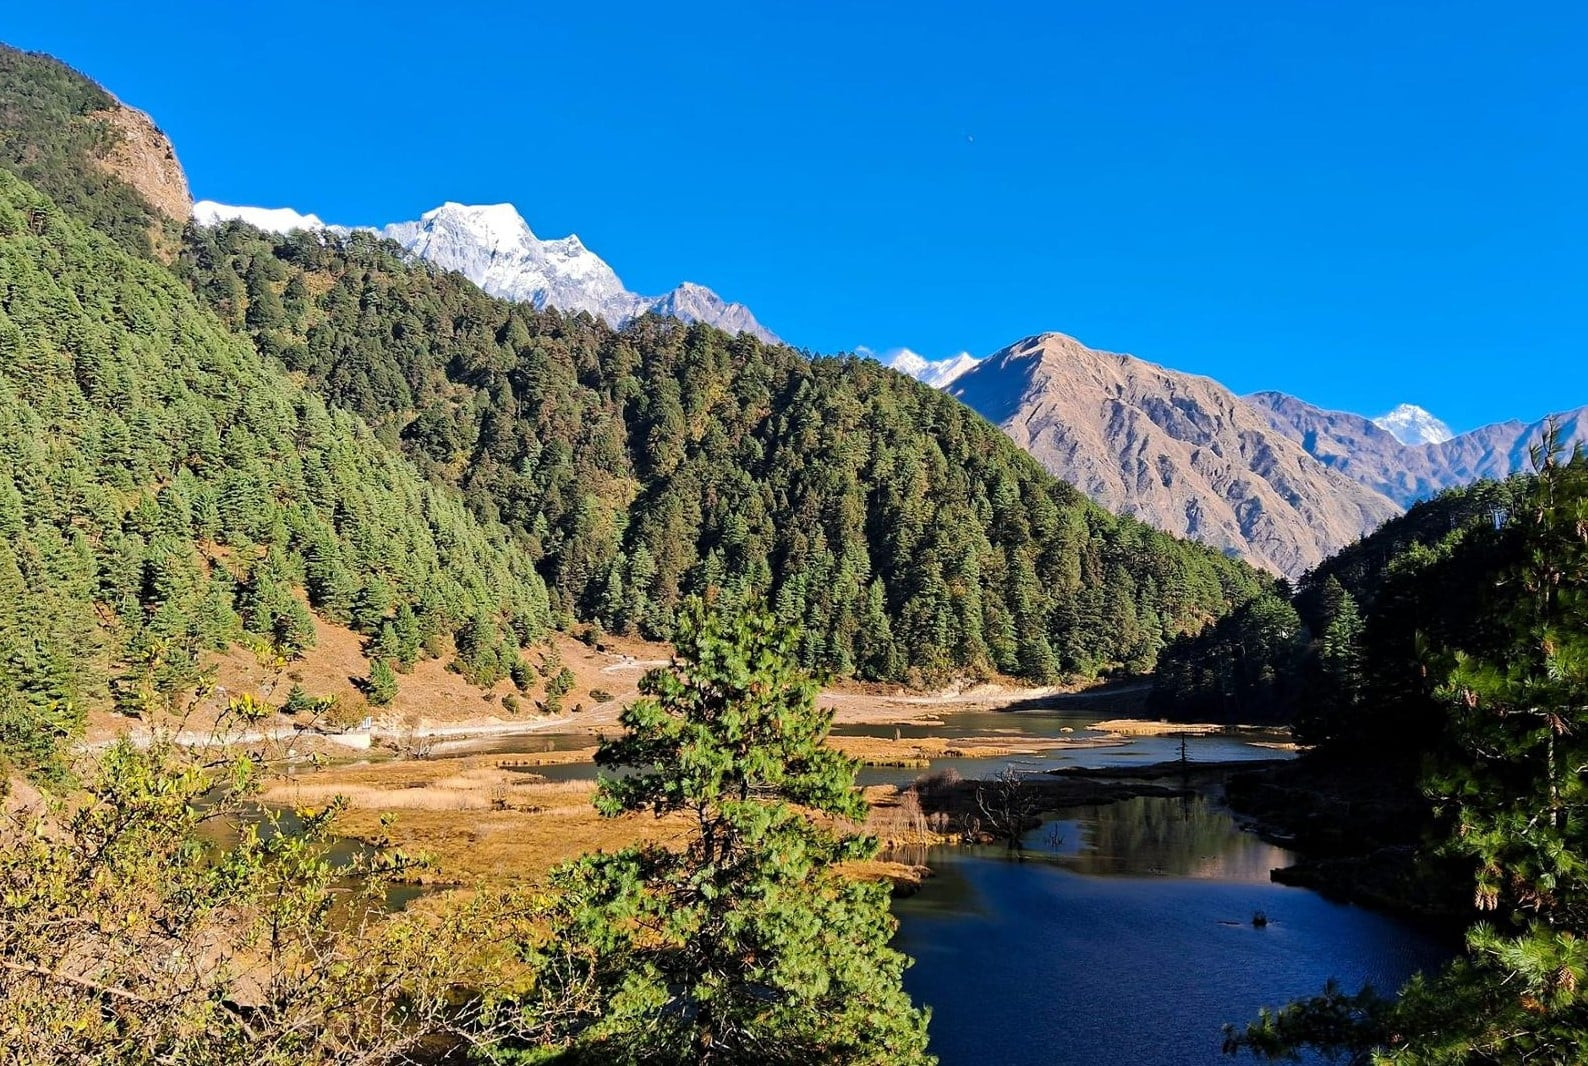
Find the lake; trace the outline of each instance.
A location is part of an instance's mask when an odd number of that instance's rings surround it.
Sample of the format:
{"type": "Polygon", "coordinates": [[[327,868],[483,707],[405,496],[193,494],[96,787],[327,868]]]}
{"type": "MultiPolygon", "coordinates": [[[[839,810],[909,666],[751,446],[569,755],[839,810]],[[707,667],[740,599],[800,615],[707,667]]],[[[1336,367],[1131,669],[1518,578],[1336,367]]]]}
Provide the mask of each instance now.
{"type": "Polygon", "coordinates": [[[1396,989],[1414,970],[1441,965],[1455,945],[1402,921],[1268,881],[1269,869],[1292,862],[1291,854],[1241,830],[1227,814],[1203,796],[1183,800],[1150,798],[1070,811],[1027,835],[1028,857],[1021,862],[1002,848],[935,848],[925,857],[936,873],[916,896],[895,902],[899,947],[916,960],[904,981],[915,1000],[933,1007],[932,1046],[943,1066],[1144,1066],[1192,1066],[1239,1061],[1221,1055],[1222,1023],[1254,1019],[1259,1008],[1317,992],[1331,976],[1353,991],[1365,980],[1384,991],[1396,989]],[[1253,926],[1256,911],[1266,915],[1267,926],[1253,926]]]}

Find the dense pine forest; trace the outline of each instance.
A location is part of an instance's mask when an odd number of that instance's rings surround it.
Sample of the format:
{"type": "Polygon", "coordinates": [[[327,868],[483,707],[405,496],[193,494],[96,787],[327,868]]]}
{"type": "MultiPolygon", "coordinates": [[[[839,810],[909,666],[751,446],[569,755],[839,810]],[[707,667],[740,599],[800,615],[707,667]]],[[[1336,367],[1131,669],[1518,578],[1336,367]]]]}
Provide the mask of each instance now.
{"type": "Polygon", "coordinates": [[[0,493],[8,535],[8,745],[43,750],[96,702],[135,712],[196,682],[207,652],[244,638],[291,657],[313,639],[304,606],[369,635],[382,677],[423,655],[454,655],[465,675],[487,683],[511,670],[518,646],[573,623],[667,639],[684,596],[709,592],[728,605],[769,601],[781,622],[800,627],[799,665],[822,673],[929,683],[998,671],[1034,680],[1152,668],[1161,647],[1258,594],[1269,581],[1247,566],[1104,512],[1041,470],[992,427],[951,399],[865,360],[821,357],[654,317],[617,332],[592,319],[506,303],[366,235],[267,235],[240,225],[188,230],[176,257],[169,223],[133,188],[98,165],[118,133],[102,119],[113,98],[54,59],[4,49],[0,62],[7,220],[3,243],[5,474],[0,493]]]}
{"type": "Polygon", "coordinates": [[[351,416],[332,409],[262,364],[247,343],[225,332],[162,267],[133,257],[63,216],[49,201],[10,175],[0,175],[0,520],[0,579],[5,591],[0,622],[1,745],[44,753],[55,736],[69,733],[85,705],[110,699],[131,714],[194,685],[206,654],[245,636],[287,657],[303,652],[314,637],[299,590],[322,616],[373,635],[401,629],[409,646],[391,649],[395,660],[458,646],[470,669],[492,671],[546,631],[549,615],[544,585],[502,530],[481,526],[453,496],[426,483],[351,416]]]}
{"type": "Polygon", "coordinates": [[[1162,654],[1154,680],[1152,705],[1163,713],[1196,720],[1293,722],[1300,740],[1326,748],[1368,746],[1377,753],[1400,752],[1414,763],[1438,712],[1413,715],[1389,737],[1387,707],[1405,707],[1402,668],[1444,626],[1477,619],[1471,600],[1483,582],[1469,555],[1465,571],[1451,571],[1450,558],[1459,548],[1471,552],[1502,523],[1522,513],[1531,478],[1520,474],[1503,482],[1483,481],[1425,500],[1319,565],[1292,588],[1266,590],[1205,630],[1176,639],[1162,654]]]}
{"type": "Polygon", "coordinates": [[[681,596],[716,588],[732,603],[768,598],[783,621],[803,627],[802,666],[839,675],[929,681],[994,670],[1036,680],[1115,669],[1150,670],[1164,641],[1195,630],[1265,586],[1251,568],[1103,511],[1046,473],[992,426],[951,398],[861,358],[814,358],[789,348],[651,316],[619,332],[587,316],[566,316],[488,297],[463,278],[402,260],[397,249],[362,234],[273,236],[233,224],[189,232],[179,269],[207,305],[331,403],[364,417],[435,482],[456,486],[480,518],[504,523],[538,563],[560,617],[594,620],[609,630],[666,639],[681,596]]]}

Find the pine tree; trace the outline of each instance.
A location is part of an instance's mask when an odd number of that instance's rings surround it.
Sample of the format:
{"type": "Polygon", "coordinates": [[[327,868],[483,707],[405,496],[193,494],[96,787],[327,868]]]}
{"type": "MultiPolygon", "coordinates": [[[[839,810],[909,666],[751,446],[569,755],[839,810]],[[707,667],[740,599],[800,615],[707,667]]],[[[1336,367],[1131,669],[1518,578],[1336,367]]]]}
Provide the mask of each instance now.
{"type": "MultiPolygon", "coordinates": [[[[1247,1050],[1270,1059],[1293,1059],[1298,1048],[1309,1046],[1352,1061],[1424,1066],[1509,1062],[1578,1063],[1588,1042],[1588,499],[1588,461],[1579,453],[1566,461],[1551,429],[1536,454],[1537,475],[1503,531],[1472,530],[1427,578],[1438,583],[1467,582],[1475,599],[1447,601],[1463,608],[1459,620],[1423,614],[1436,635],[1457,634],[1457,639],[1402,653],[1401,672],[1443,674],[1434,694],[1446,713],[1444,746],[1427,787],[1452,829],[1445,851],[1472,864],[1475,904],[1492,918],[1469,931],[1466,955],[1432,978],[1414,978],[1393,1002],[1365,991],[1347,996],[1331,985],[1323,995],[1267,1013],[1241,1033],[1227,1029],[1226,1050],[1247,1050]]],[[[1351,613],[1341,609],[1331,630],[1351,613]]]]}
{"type": "Polygon", "coordinates": [[[760,609],[729,616],[691,601],[681,615],[674,666],[645,676],[641,699],[622,712],[625,734],[600,748],[600,765],[631,772],[603,778],[596,803],[606,816],[643,811],[686,819],[691,829],[681,851],[649,846],[585,857],[554,875],[562,894],[545,947],[534,1009],[569,1048],[569,1062],[676,1064],[925,1064],[926,1013],[912,1007],[899,982],[907,960],[887,945],[894,927],[883,886],[852,880],[832,868],[835,862],[869,855],[875,844],[817,824],[809,811],[852,822],[864,814],[850,761],[823,745],[832,716],[815,708],[816,684],[792,665],[798,637],[760,609]]]}
{"type": "Polygon", "coordinates": [[[385,659],[377,658],[371,661],[370,673],[364,685],[365,691],[370,703],[378,708],[388,706],[395,698],[398,692],[398,683],[395,673],[385,659]]]}

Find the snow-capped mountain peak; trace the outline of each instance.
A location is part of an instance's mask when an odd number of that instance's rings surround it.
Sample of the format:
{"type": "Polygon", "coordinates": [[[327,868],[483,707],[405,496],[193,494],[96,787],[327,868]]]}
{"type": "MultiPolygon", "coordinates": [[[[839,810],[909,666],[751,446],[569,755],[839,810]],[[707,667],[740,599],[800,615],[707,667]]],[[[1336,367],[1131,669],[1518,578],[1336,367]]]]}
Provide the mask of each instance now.
{"type": "Polygon", "coordinates": [[[906,374],[934,388],[945,388],[958,377],[978,364],[981,360],[967,352],[936,360],[931,360],[905,347],[897,347],[878,352],[862,346],[856,349],[857,354],[874,359],[893,369],[906,374]]]}
{"type": "Polygon", "coordinates": [[[696,283],[685,281],[670,292],[651,301],[646,309],[687,323],[704,322],[733,333],[746,332],[773,343],[778,339],[758,323],[748,308],[741,303],[725,301],[711,289],[696,283]]]}
{"type": "Polygon", "coordinates": [[[544,308],[549,305],[570,312],[585,311],[621,324],[643,311],[644,299],[628,291],[610,266],[575,237],[542,242],[512,204],[466,205],[450,202],[424,213],[418,221],[390,224],[378,231],[414,254],[446,270],[458,271],[490,294],[544,308]]]}
{"type": "Polygon", "coordinates": [[[1375,424],[1389,432],[1404,445],[1441,444],[1452,439],[1454,435],[1450,427],[1421,407],[1411,404],[1401,404],[1391,411],[1372,420],[1375,424]]]}
{"type": "Polygon", "coordinates": [[[192,208],[192,215],[197,225],[209,227],[233,220],[242,221],[268,232],[288,233],[297,230],[323,230],[329,228],[317,215],[300,213],[290,208],[264,208],[228,205],[209,200],[195,202],[192,208]]]}
{"type": "MultiPolygon", "coordinates": [[[[512,203],[470,205],[448,201],[411,221],[376,227],[357,227],[398,242],[409,252],[446,270],[459,272],[491,295],[568,312],[589,312],[618,327],[649,311],[689,322],[703,322],[731,332],[748,332],[770,343],[779,341],[744,305],[726,301],[706,287],[689,282],[660,297],[647,297],[628,291],[614,270],[575,235],[553,240],[540,240],[512,203]]],[[[349,228],[324,224],[316,215],[303,215],[293,210],[231,206],[203,200],[193,208],[195,221],[208,227],[234,218],[273,232],[309,229],[347,233],[349,228]]]]}
{"type": "Polygon", "coordinates": [[[524,251],[540,243],[516,208],[510,203],[487,205],[466,205],[450,201],[422,214],[418,223],[403,223],[398,226],[420,227],[431,233],[442,228],[465,233],[482,246],[497,251],[524,251]]]}

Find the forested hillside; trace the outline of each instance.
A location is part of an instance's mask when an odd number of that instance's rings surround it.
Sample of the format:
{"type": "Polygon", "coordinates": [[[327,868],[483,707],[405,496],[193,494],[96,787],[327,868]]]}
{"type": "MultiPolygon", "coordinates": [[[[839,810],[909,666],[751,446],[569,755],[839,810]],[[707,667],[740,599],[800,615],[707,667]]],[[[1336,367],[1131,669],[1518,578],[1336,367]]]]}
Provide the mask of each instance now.
{"type": "Polygon", "coordinates": [[[1160,712],[1191,718],[1294,721],[1300,740],[1346,746],[1371,742],[1377,751],[1414,750],[1429,739],[1427,715],[1411,712],[1405,698],[1405,665],[1443,626],[1479,624],[1470,602],[1481,591],[1482,571],[1474,569],[1482,554],[1475,546],[1523,507],[1532,478],[1521,474],[1502,482],[1486,481],[1444,492],[1384,524],[1379,530],[1337,553],[1300,579],[1291,597],[1267,591],[1205,630],[1176,640],[1162,655],[1151,701],[1160,712]],[[1459,548],[1468,554],[1459,568],[1448,561],[1459,548]],[[1362,707],[1372,707],[1371,715],[1357,715],[1362,707]]]}
{"type": "Polygon", "coordinates": [[[1043,471],[988,423],[952,399],[866,360],[811,358],[792,349],[648,316],[619,332],[587,316],[566,316],[488,297],[462,278],[402,260],[396,248],[364,235],[268,235],[236,223],[191,231],[180,268],[204,301],[332,403],[366,418],[434,479],[459,487],[478,516],[504,522],[539,565],[560,616],[594,620],[611,630],[666,638],[682,595],[714,588],[731,602],[769,596],[782,620],[803,627],[802,666],[870,678],[937,678],[952,672],[998,670],[1033,679],[1116,668],[1149,669],[1167,638],[1199,628],[1260,589],[1265,580],[1243,564],[1107,514],[1043,471]]]}
{"type": "Polygon", "coordinates": [[[349,413],[332,409],[263,364],[248,342],[228,333],[163,267],[135,258],[68,218],[47,199],[8,173],[0,176],[0,632],[0,752],[44,760],[57,736],[71,732],[86,702],[112,697],[128,713],[193,684],[204,652],[245,636],[290,657],[313,638],[298,589],[324,617],[385,638],[383,652],[399,664],[456,639],[465,671],[496,676],[518,645],[543,635],[549,619],[544,586],[523,554],[508,549],[505,533],[482,526],[455,497],[428,485],[349,413]]]}
{"type": "MultiPolygon", "coordinates": [[[[1203,625],[1256,593],[1266,580],[1241,564],[1104,513],[1058,482],[962,405],[866,361],[817,358],[706,328],[647,317],[619,333],[585,316],[564,316],[488,297],[459,276],[439,273],[366,236],[277,238],[235,225],[215,230],[190,229],[178,269],[205,304],[332,407],[361,417],[441,488],[459,488],[477,519],[503,524],[546,581],[556,621],[588,620],[613,631],[667,637],[681,596],[711,590],[733,602],[769,597],[782,621],[803,626],[802,666],[843,675],[922,681],[996,670],[1034,679],[1151,667],[1164,642],[1203,625]]],[[[109,132],[90,119],[111,100],[99,87],[53,59],[4,49],[0,101],[8,142],[1,166],[39,181],[67,214],[146,254],[159,218],[139,192],[96,165],[109,132]]]]}
{"type": "Polygon", "coordinates": [[[118,177],[106,163],[126,135],[117,115],[121,108],[111,94],[54,58],[0,45],[0,169],[12,172],[54,200],[64,211],[138,255],[150,255],[157,242],[174,244],[178,224],[164,217],[137,188],[118,177]]]}
{"type": "MultiPolygon", "coordinates": [[[[1564,447],[1565,435],[1550,426],[1533,452],[1537,474],[1449,494],[1414,512],[1379,539],[1388,561],[1359,588],[1367,608],[1359,619],[1346,581],[1362,570],[1353,565],[1323,577],[1323,601],[1336,604],[1313,669],[1332,697],[1303,705],[1297,736],[1318,746],[1306,763],[1328,768],[1341,779],[1370,777],[1380,786],[1373,802],[1343,802],[1319,821],[1370,820],[1388,791],[1404,794],[1402,821],[1429,835],[1419,850],[1422,878],[1468,876],[1475,921],[1463,957],[1437,974],[1412,979],[1393,1001],[1367,989],[1353,995],[1337,989],[1264,1015],[1244,1032],[1230,1031],[1227,1050],[1248,1049],[1269,1060],[1294,1060],[1297,1048],[1312,1046],[1331,1059],[1359,1060],[1366,1049],[1378,1048],[1373,1061],[1444,1063],[1580,1062],[1588,1025],[1588,955],[1583,934],[1588,923],[1588,746],[1584,743],[1588,672],[1588,458],[1564,447]]],[[[1370,866],[1393,869],[1395,857],[1377,854],[1370,866]]]]}

